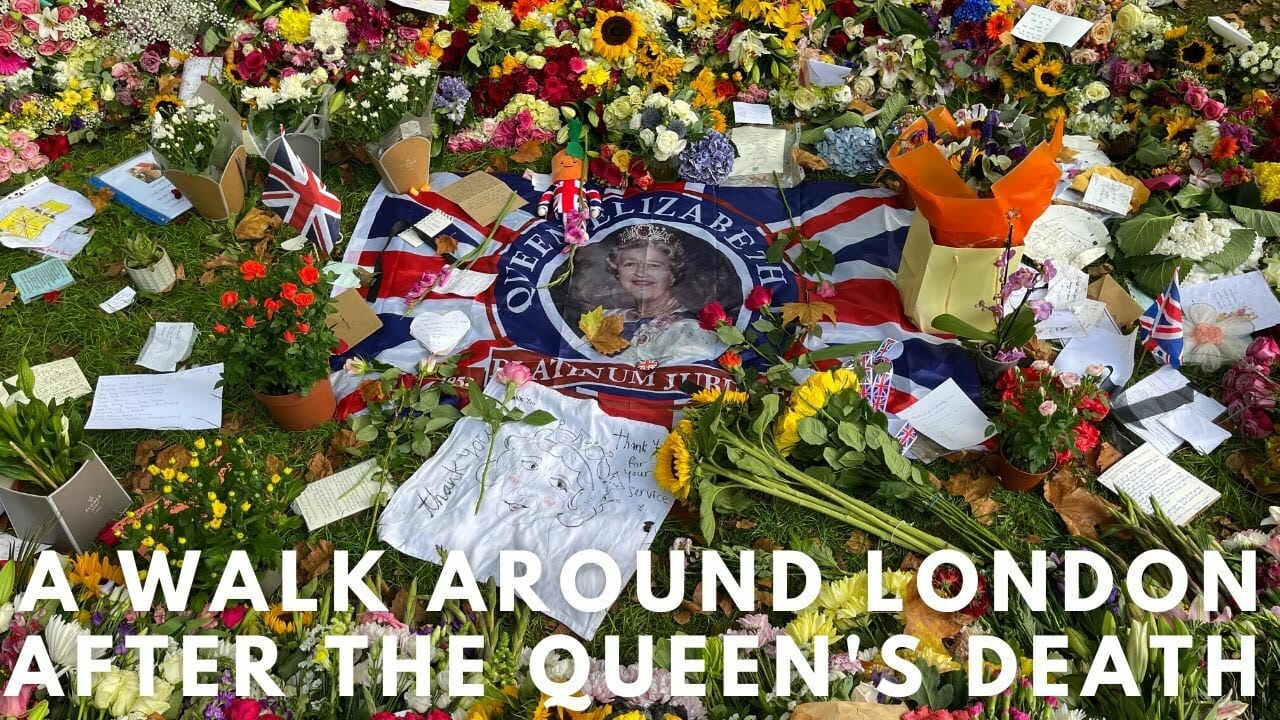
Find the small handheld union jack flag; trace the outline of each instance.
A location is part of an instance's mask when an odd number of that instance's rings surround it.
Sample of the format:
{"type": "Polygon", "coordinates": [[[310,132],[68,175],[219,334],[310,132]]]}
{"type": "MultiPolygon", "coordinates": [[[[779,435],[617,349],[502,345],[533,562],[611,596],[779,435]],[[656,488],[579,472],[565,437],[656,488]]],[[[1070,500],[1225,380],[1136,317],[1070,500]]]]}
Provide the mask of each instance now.
{"type": "Polygon", "coordinates": [[[1180,300],[1178,272],[1176,269],[1173,278],[1165,292],[1157,296],[1156,300],[1140,319],[1140,337],[1143,345],[1157,361],[1167,364],[1174,368],[1180,368],[1184,343],[1183,326],[1183,311],[1180,300]]]}
{"type": "Polygon", "coordinates": [[[873,379],[870,394],[868,401],[875,410],[882,413],[886,410],[891,394],[893,373],[891,369],[885,372],[877,374],[873,379]]]}
{"type": "Polygon", "coordinates": [[[276,209],[285,223],[313,242],[324,256],[329,256],[340,236],[341,200],[327,189],[315,172],[299,159],[289,144],[284,134],[271,162],[261,201],[267,206],[276,209]]]}
{"type": "Polygon", "coordinates": [[[917,438],[919,432],[909,423],[905,423],[894,436],[899,442],[904,452],[910,449],[917,438]]]}

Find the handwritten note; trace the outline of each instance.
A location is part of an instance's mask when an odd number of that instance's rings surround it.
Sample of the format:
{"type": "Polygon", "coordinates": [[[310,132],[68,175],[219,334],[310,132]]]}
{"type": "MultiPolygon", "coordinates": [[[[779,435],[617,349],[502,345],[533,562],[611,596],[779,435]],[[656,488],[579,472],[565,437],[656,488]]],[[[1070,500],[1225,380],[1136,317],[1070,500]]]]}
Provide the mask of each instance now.
{"type": "Polygon", "coordinates": [[[949,450],[957,451],[977,446],[994,434],[994,429],[988,419],[951,378],[897,415],[907,421],[921,433],[949,450]]]}
{"type": "MultiPolygon", "coordinates": [[[[470,173],[436,193],[453,202],[480,225],[490,226],[497,220],[514,192],[500,179],[486,172],[470,173]]],[[[527,204],[517,196],[509,208],[514,210],[527,204]]]]}
{"type": "MultiPolygon", "coordinates": [[[[62,402],[79,398],[90,393],[92,389],[74,357],[59,360],[31,367],[35,380],[34,393],[37,400],[41,402],[62,402]]],[[[8,405],[10,401],[22,402],[26,400],[21,391],[10,394],[4,386],[0,384],[0,405],[8,405]]],[[[14,385],[17,381],[16,375],[5,380],[5,384],[14,385]]]]}
{"type": "Polygon", "coordinates": [[[221,72],[223,61],[223,57],[209,56],[191,56],[186,59],[183,65],[183,71],[179,91],[179,98],[185,102],[194,98],[202,82],[205,78],[218,76],[221,72]]]}
{"type": "Polygon", "coordinates": [[[459,269],[452,272],[446,282],[437,287],[436,292],[440,294],[454,295],[466,297],[474,297],[488,289],[492,286],[498,275],[463,269],[459,269]]]}
{"type": "Polygon", "coordinates": [[[773,126],[773,121],[771,108],[768,104],[758,103],[749,103],[734,101],[733,110],[735,122],[739,125],[760,125],[773,126]]]}
{"type": "Polygon", "coordinates": [[[218,364],[158,375],[125,375],[103,376],[98,379],[93,406],[85,427],[90,430],[147,429],[154,430],[213,430],[222,426],[222,389],[218,385],[223,373],[223,364],[218,364]]]}
{"type": "Polygon", "coordinates": [[[64,230],[53,243],[43,248],[38,248],[37,252],[52,258],[56,258],[65,262],[70,260],[80,253],[92,238],[95,232],[94,228],[86,228],[76,225],[64,230]]]}
{"type": "Polygon", "coordinates": [[[1179,448],[1185,440],[1198,449],[1216,447],[1215,437],[1219,434],[1206,427],[1227,409],[1213,399],[1187,388],[1188,379],[1170,366],[1163,366],[1158,371],[1147,376],[1113,400],[1113,406],[1119,410],[1132,407],[1141,407],[1139,403],[1150,407],[1152,411],[1145,411],[1137,420],[1124,422],[1125,427],[1166,456],[1179,448]],[[1200,418],[1188,417],[1188,413],[1199,414],[1200,418]],[[1162,405],[1160,399],[1167,396],[1167,400],[1162,405]]]}
{"type": "Polygon", "coordinates": [[[33,266],[13,273],[12,279],[24,303],[29,303],[47,293],[61,290],[73,284],[74,279],[63,262],[55,258],[51,258],[33,266]]]}
{"type": "Polygon", "coordinates": [[[146,342],[136,362],[137,365],[159,372],[173,372],[178,364],[188,358],[194,345],[196,334],[195,324],[188,322],[158,322],[151,328],[146,342]]]}
{"type": "Polygon", "coordinates": [[[730,177],[742,177],[756,175],[769,175],[785,172],[785,156],[787,140],[787,130],[782,128],[736,127],[730,130],[730,137],[737,148],[739,154],[734,161],[730,177]]]}
{"type": "Polygon", "coordinates": [[[1186,525],[1198,514],[1218,500],[1221,494],[1163,455],[1148,442],[1120,460],[1099,477],[1099,483],[1115,492],[1128,494],[1144,512],[1153,513],[1153,502],[1158,503],[1162,511],[1177,525],[1186,525]]]}
{"type": "Polygon", "coordinates": [[[1057,340],[1084,337],[1095,327],[1107,312],[1106,305],[1098,301],[1085,299],[1068,305],[1056,306],[1048,318],[1036,325],[1036,336],[1043,340],[1057,340]]]}
{"type": "Polygon", "coordinates": [[[1097,173],[1091,176],[1083,197],[1083,204],[1122,216],[1128,215],[1134,190],[1132,186],[1097,173]]]}
{"type": "Polygon", "coordinates": [[[444,313],[425,312],[415,317],[410,324],[410,334],[422,344],[433,356],[445,356],[456,347],[471,329],[471,321],[467,315],[455,310],[444,313]]]}
{"type": "Polygon", "coordinates": [[[433,238],[452,224],[453,218],[443,211],[438,209],[433,211],[422,219],[415,223],[414,228],[429,238],[433,238]]]}
{"type": "Polygon", "coordinates": [[[99,305],[102,310],[108,314],[113,314],[127,307],[132,304],[137,294],[135,289],[130,286],[126,286],[110,298],[99,305]]]}
{"type": "Polygon", "coordinates": [[[383,487],[381,481],[375,479],[377,468],[376,460],[371,459],[309,484],[293,503],[293,509],[302,516],[310,532],[372,507],[379,492],[392,492],[395,486],[383,487]]]}
{"type": "Polygon", "coordinates": [[[1058,13],[1038,5],[1032,5],[1013,28],[1012,36],[1030,42],[1056,43],[1072,48],[1092,27],[1093,23],[1087,20],[1058,13]]]}
{"type": "Polygon", "coordinates": [[[1238,313],[1253,317],[1254,330],[1264,330],[1280,323],[1280,304],[1261,272],[1255,271],[1244,274],[1227,277],[1181,288],[1183,308],[1204,302],[1223,314],[1238,313]]]}
{"type": "Polygon", "coordinates": [[[1084,268],[1105,255],[1109,234],[1104,224],[1088,210],[1062,205],[1051,205],[1032,225],[1025,238],[1024,257],[1040,262],[1050,258],[1060,266],[1066,264],[1078,269],[1084,268]]]}

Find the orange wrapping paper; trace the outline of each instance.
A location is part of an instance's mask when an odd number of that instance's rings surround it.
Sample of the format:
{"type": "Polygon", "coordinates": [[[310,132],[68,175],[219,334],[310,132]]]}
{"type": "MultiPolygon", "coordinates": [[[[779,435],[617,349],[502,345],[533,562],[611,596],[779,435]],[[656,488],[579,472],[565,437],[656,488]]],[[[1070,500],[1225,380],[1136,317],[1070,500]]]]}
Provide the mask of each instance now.
{"type": "MultiPolygon", "coordinates": [[[[1045,210],[1051,202],[1061,173],[1055,161],[1062,144],[1063,123],[1060,119],[1050,141],[1037,146],[1003,178],[992,185],[992,198],[983,198],[960,177],[939,148],[931,142],[909,150],[899,142],[889,149],[888,164],[909,190],[917,209],[928,220],[934,244],[956,248],[986,248],[1003,246],[1009,230],[1008,210],[1016,209],[1019,215],[1012,220],[1014,245],[1020,246],[1030,226],[1045,210]]],[[[926,114],[940,134],[958,135],[960,131],[946,107],[938,107],[926,114]]],[[[927,128],[923,117],[908,127],[902,134],[904,138],[927,128]]]]}

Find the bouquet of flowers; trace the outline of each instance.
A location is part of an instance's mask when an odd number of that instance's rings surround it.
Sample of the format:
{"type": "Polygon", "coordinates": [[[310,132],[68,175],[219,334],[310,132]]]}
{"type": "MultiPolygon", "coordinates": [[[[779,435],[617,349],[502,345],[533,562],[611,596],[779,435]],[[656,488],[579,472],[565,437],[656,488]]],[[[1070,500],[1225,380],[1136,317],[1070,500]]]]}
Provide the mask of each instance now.
{"type": "MultiPolygon", "coordinates": [[[[340,137],[358,144],[377,143],[408,117],[428,116],[431,112],[434,85],[433,62],[422,62],[409,66],[398,64],[389,59],[374,57],[355,65],[346,90],[343,105],[334,115],[334,122],[340,137]]],[[[421,132],[429,132],[430,128],[422,127],[421,132]]]]}
{"type": "Polygon", "coordinates": [[[703,118],[687,100],[675,99],[659,93],[653,93],[636,103],[631,95],[614,101],[605,111],[606,118],[610,117],[612,107],[615,113],[619,103],[625,103],[630,109],[624,128],[616,128],[626,135],[635,137],[644,153],[657,162],[665,163],[677,160],[691,141],[704,135],[703,118]]]}
{"type": "Polygon", "coordinates": [[[1098,447],[1100,435],[1097,425],[1109,412],[1109,398],[1097,385],[1105,369],[1100,366],[1091,366],[1087,374],[1056,373],[1047,362],[1038,361],[1026,368],[1010,368],[998,380],[996,387],[1000,394],[1000,410],[994,422],[1001,438],[1001,453],[1019,469],[1031,473],[1044,472],[1098,447]]]}
{"type": "Polygon", "coordinates": [[[1261,438],[1270,436],[1274,430],[1273,416],[1280,396],[1280,386],[1271,378],[1280,357],[1280,346],[1271,337],[1260,337],[1253,340],[1246,351],[1245,356],[1230,367],[1222,379],[1222,399],[1232,417],[1238,418],[1242,432],[1246,437],[1261,438]]]}
{"type": "Polygon", "coordinates": [[[950,165],[964,182],[984,197],[990,196],[992,186],[1007,175],[1029,152],[1029,147],[1035,140],[1031,130],[1031,117],[1006,108],[1002,110],[976,105],[954,113],[954,126],[945,123],[940,127],[927,118],[925,128],[907,133],[898,139],[898,152],[908,151],[928,142],[937,146],[950,165]]]}
{"type": "Polygon", "coordinates": [[[203,174],[211,169],[215,152],[218,148],[226,118],[214,106],[198,98],[193,98],[190,102],[173,108],[168,114],[158,113],[152,117],[150,144],[165,160],[168,167],[183,170],[194,175],[203,174]]]}
{"type": "Polygon", "coordinates": [[[278,134],[281,125],[289,132],[300,126],[308,116],[317,113],[317,105],[325,98],[328,87],[329,73],[323,68],[317,68],[308,73],[294,72],[282,76],[277,83],[265,85],[245,85],[240,90],[240,101],[252,108],[253,121],[249,129],[258,136],[273,136],[278,134]]]}
{"type": "Polygon", "coordinates": [[[305,394],[328,375],[328,357],[340,343],[325,321],[331,310],[330,284],[315,265],[313,256],[293,253],[269,264],[252,258],[239,265],[239,282],[220,296],[223,319],[212,327],[221,356],[227,359],[224,378],[228,382],[241,382],[258,392],[269,395],[305,394]]]}
{"type": "Polygon", "coordinates": [[[0,127],[0,184],[14,177],[43,168],[49,163],[49,158],[44,155],[30,133],[20,130],[13,130],[6,132],[0,127]]]}
{"type": "MultiPolygon", "coordinates": [[[[126,513],[125,520],[113,531],[123,548],[147,552],[156,551],[177,556],[186,549],[199,549],[207,568],[223,568],[233,550],[245,550],[256,567],[277,567],[281,551],[291,547],[290,534],[302,527],[302,520],[289,506],[302,490],[303,482],[289,467],[274,470],[245,445],[242,437],[229,444],[220,439],[209,442],[200,437],[187,449],[165,453],[168,460],[161,465],[153,464],[146,469],[158,498],[126,513]]],[[[217,573],[200,573],[212,586],[217,573]]]]}

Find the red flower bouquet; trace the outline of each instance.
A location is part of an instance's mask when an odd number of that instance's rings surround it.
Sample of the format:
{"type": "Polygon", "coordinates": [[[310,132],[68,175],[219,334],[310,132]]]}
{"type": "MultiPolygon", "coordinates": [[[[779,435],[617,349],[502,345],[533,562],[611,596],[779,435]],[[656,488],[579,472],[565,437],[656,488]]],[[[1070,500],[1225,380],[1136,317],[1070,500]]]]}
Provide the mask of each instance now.
{"type": "Polygon", "coordinates": [[[1030,473],[1044,472],[1093,450],[1099,445],[1100,435],[1097,425],[1109,412],[1108,396],[1097,386],[1102,368],[1093,374],[1056,373],[1046,362],[1038,361],[1028,368],[1010,368],[996,381],[1001,403],[999,414],[994,422],[1001,434],[1001,449],[1006,459],[1018,469],[1030,473]]]}

